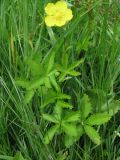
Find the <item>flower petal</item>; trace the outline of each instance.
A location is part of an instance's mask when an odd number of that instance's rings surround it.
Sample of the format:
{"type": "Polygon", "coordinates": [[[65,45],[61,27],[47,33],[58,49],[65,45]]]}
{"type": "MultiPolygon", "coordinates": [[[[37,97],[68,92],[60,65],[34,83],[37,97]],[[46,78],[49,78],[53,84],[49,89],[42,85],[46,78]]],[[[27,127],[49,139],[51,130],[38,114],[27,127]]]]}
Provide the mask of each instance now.
{"type": "Polygon", "coordinates": [[[66,20],[67,21],[71,20],[73,17],[72,10],[71,9],[67,9],[65,13],[65,17],[64,17],[66,20]]]}
{"type": "Polygon", "coordinates": [[[54,16],[47,16],[46,15],[45,20],[46,25],[50,27],[55,25],[55,21],[54,16]]]}
{"type": "Polygon", "coordinates": [[[46,7],[45,6],[45,10],[46,14],[51,15],[53,15],[55,12],[55,5],[52,3],[48,3],[46,7]]]}
{"type": "Polygon", "coordinates": [[[55,6],[56,10],[60,11],[61,12],[65,12],[65,11],[67,8],[67,3],[64,1],[59,1],[55,3],[55,6]]]}
{"type": "Polygon", "coordinates": [[[57,20],[55,21],[55,25],[60,27],[65,25],[66,22],[64,18],[63,20],[57,20]]]}

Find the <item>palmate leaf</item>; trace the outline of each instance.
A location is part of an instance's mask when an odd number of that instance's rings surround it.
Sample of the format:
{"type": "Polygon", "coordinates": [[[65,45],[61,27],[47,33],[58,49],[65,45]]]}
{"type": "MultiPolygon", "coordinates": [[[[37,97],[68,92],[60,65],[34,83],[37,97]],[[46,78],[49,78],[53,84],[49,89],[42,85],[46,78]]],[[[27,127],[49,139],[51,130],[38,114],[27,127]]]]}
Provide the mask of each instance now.
{"type": "Polygon", "coordinates": [[[105,123],[109,121],[111,117],[109,114],[105,113],[97,113],[93,115],[88,118],[85,122],[87,124],[92,126],[93,125],[100,125],[105,123]]]}
{"type": "Polygon", "coordinates": [[[81,107],[82,119],[86,119],[87,115],[88,116],[92,109],[89,97],[85,94],[82,99],[81,107]]]}
{"type": "Polygon", "coordinates": [[[100,137],[98,132],[92,127],[88,125],[86,125],[84,126],[85,132],[94,143],[98,145],[101,143],[100,137]]]}
{"type": "Polygon", "coordinates": [[[68,122],[75,122],[79,121],[81,116],[79,111],[73,112],[75,111],[71,111],[69,112],[64,116],[63,121],[68,122]]]}
{"type": "MultiPolygon", "coordinates": [[[[44,85],[48,88],[52,88],[51,81],[50,82],[50,77],[52,77],[55,73],[57,71],[53,70],[48,74],[44,73],[40,76],[36,78],[32,79],[32,82],[31,80],[27,89],[30,90],[39,88],[41,85],[44,85]]],[[[55,81],[54,79],[54,83],[55,85],[55,81]]]]}
{"type": "Polygon", "coordinates": [[[49,121],[49,122],[58,123],[59,122],[56,117],[53,116],[55,115],[43,114],[42,115],[43,119],[49,121]]]}
{"type": "Polygon", "coordinates": [[[77,128],[75,124],[67,123],[62,123],[62,126],[61,126],[63,130],[66,134],[70,136],[77,137],[78,133],[77,132],[77,128]]]}
{"type": "Polygon", "coordinates": [[[45,93],[47,94],[42,95],[46,98],[43,100],[43,105],[42,103],[41,108],[43,108],[48,105],[48,104],[53,103],[57,100],[70,99],[72,98],[68,95],[60,92],[56,92],[53,90],[49,90],[51,91],[47,90],[49,91],[45,93]]]}
{"type": "Polygon", "coordinates": [[[63,62],[66,63],[61,65],[59,63],[57,66],[58,71],[62,72],[61,73],[59,77],[59,82],[61,82],[65,80],[65,78],[67,75],[76,76],[80,75],[80,73],[74,70],[74,69],[82,63],[83,63],[84,60],[82,59],[78,61],[74,62],[70,65],[68,65],[68,60],[67,63],[65,58],[63,62]]]}
{"type": "Polygon", "coordinates": [[[44,139],[44,141],[46,144],[50,144],[49,143],[52,139],[59,128],[59,125],[57,124],[53,126],[46,132],[44,139]]]}

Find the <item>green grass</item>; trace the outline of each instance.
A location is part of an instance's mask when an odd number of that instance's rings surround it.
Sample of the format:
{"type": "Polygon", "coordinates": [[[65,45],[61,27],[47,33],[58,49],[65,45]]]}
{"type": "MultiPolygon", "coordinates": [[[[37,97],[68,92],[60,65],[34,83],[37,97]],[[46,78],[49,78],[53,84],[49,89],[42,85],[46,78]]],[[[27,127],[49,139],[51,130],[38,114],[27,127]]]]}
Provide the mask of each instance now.
{"type": "MultiPolygon", "coordinates": [[[[103,2],[99,0],[80,1],[80,5],[76,2],[68,0],[73,5],[72,8],[74,16],[71,22],[67,25],[61,28],[53,27],[52,29],[47,27],[44,22],[44,6],[51,1],[45,0],[0,0],[0,159],[9,159],[16,154],[19,150],[25,158],[29,160],[65,160],[57,158],[60,151],[67,154],[67,160],[120,160],[120,118],[120,111],[112,118],[110,122],[102,126],[95,128],[99,131],[102,138],[102,142],[100,146],[95,145],[86,135],[84,135],[68,149],[64,148],[62,136],[55,136],[49,145],[45,145],[43,138],[49,124],[41,118],[41,113],[42,95],[41,96],[36,92],[31,102],[27,106],[24,102],[24,96],[25,90],[15,84],[16,77],[29,77],[29,71],[26,62],[26,58],[37,56],[38,54],[43,64],[52,52],[56,54],[56,61],[60,61],[64,54],[68,54],[70,63],[84,58],[84,62],[77,69],[81,74],[80,76],[74,77],[62,83],[61,88],[66,94],[71,95],[72,99],[68,101],[78,110],[81,103],[81,98],[85,92],[89,96],[94,107],[94,112],[99,112],[104,104],[110,101],[120,100],[120,18],[119,16],[120,12],[119,1],[115,0],[111,1],[107,0],[103,2]]],[[[48,112],[52,112],[49,109],[48,112]]]]}

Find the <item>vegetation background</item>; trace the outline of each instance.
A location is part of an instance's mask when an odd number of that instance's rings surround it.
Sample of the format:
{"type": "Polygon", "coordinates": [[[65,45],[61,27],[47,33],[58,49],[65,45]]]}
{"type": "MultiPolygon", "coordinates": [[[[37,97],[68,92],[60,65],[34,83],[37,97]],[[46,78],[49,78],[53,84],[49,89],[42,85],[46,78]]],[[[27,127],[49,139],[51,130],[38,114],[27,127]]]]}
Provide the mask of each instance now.
{"type": "MultiPolygon", "coordinates": [[[[79,142],[74,143],[68,150],[63,147],[63,141],[60,136],[55,137],[53,141],[48,145],[44,144],[43,137],[49,124],[41,118],[40,106],[41,106],[41,98],[36,92],[30,104],[24,104],[24,89],[17,86],[15,81],[17,77],[26,77],[30,75],[27,67],[26,60],[29,57],[40,56],[41,61],[53,50],[59,59],[66,53],[70,56],[69,60],[71,63],[84,57],[84,62],[77,69],[81,74],[80,76],[74,77],[62,83],[61,87],[64,92],[72,96],[74,100],[69,103],[75,106],[79,106],[81,98],[84,93],[88,94],[94,107],[94,111],[99,111],[105,102],[106,103],[113,102],[120,99],[120,15],[120,2],[117,0],[69,0],[67,1],[71,6],[74,16],[72,21],[64,27],[59,28],[55,27],[51,29],[46,26],[44,22],[44,7],[49,2],[54,2],[56,1],[40,0],[0,0],[0,159],[5,159],[12,160],[16,153],[20,151],[23,157],[19,154],[13,160],[23,160],[23,158],[30,160],[62,160],[66,159],[73,160],[120,160],[120,113],[118,112],[109,122],[98,129],[102,138],[102,143],[98,146],[94,144],[86,135],[83,135],[79,142]]],[[[120,104],[117,104],[120,109],[120,104]]]]}

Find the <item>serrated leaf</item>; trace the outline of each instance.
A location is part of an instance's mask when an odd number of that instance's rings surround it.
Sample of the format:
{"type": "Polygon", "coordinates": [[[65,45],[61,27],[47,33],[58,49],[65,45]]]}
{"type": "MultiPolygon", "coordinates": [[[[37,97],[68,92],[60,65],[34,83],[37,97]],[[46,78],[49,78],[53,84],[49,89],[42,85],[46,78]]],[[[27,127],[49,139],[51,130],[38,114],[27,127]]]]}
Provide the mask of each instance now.
{"type": "Polygon", "coordinates": [[[72,109],[73,108],[71,104],[68,103],[61,100],[58,100],[57,103],[57,105],[63,108],[67,108],[72,109]]]}
{"type": "Polygon", "coordinates": [[[27,90],[24,98],[24,102],[27,104],[30,102],[34,95],[35,91],[33,90],[27,90]]]}
{"type": "Polygon", "coordinates": [[[101,142],[99,134],[94,128],[88,125],[86,125],[84,126],[85,132],[89,137],[95,144],[100,145],[101,142]]]}
{"type": "Polygon", "coordinates": [[[65,133],[70,136],[76,137],[77,135],[77,129],[76,125],[68,123],[62,123],[62,128],[65,133]]]}
{"type": "Polygon", "coordinates": [[[57,93],[56,95],[56,99],[70,99],[72,98],[68,95],[63,93],[57,93]]]}
{"type": "Polygon", "coordinates": [[[58,85],[54,74],[50,76],[50,80],[53,86],[55,87],[56,91],[60,91],[60,89],[59,85],[58,85]]]}
{"type": "Polygon", "coordinates": [[[59,82],[63,82],[65,80],[65,76],[68,74],[64,72],[60,74],[59,78],[59,82]]]}
{"type": "Polygon", "coordinates": [[[69,75],[74,76],[79,76],[80,74],[81,73],[74,70],[70,70],[68,73],[69,75]]]}
{"type": "Polygon", "coordinates": [[[56,119],[54,116],[55,115],[43,114],[42,114],[43,119],[49,121],[49,122],[58,123],[57,117],[56,119]]]}
{"type": "Polygon", "coordinates": [[[14,156],[13,160],[25,160],[20,152],[19,152],[17,154],[16,152],[15,158],[14,156]]]}
{"type": "Polygon", "coordinates": [[[49,144],[49,143],[53,138],[59,127],[59,125],[55,125],[53,126],[49,129],[45,135],[44,140],[45,143],[48,144],[49,144]]]}
{"type": "Polygon", "coordinates": [[[84,119],[88,116],[92,109],[89,97],[85,94],[82,99],[81,107],[82,119],[84,119]]]}
{"type": "Polygon", "coordinates": [[[55,99],[53,98],[48,98],[50,99],[46,99],[43,103],[43,105],[42,103],[40,107],[43,108],[50,104],[50,103],[54,103],[55,101],[55,99]]]}
{"type": "Polygon", "coordinates": [[[64,141],[65,145],[68,149],[75,141],[75,137],[70,136],[66,135],[65,134],[64,141]]]}
{"type": "Polygon", "coordinates": [[[87,124],[92,126],[93,125],[100,125],[105,123],[109,121],[111,117],[109,114],[105,113],[97,113],[95,114],[90,116],[85,122],[87,124]]]}
{"type": "Polygon", "coordinates": [[[74,62],[70,65],[69,70],[72,70],[77,67],[82,63],[84,62],[84,59],[80,59],[82,60],[76,61],[74,62]]]}
{"type": "Polygon", "coordinates": [[[33,80],[29,83],[29,87],[27,88],[28,90],[37,89],[39,86],[44,84],[44,77],[41,77],[33,80]]]}
{"type": "Polygon", "coordinates": [[[81,116],[79,111],[73,112],[75,111],[72,111],[68,113],[68,115],[67,113],[63,119],[63,121],[68,122],[75,122],[80,120],[80,116],[81,116]]]}
{"type": "Polygon", "coordinates": [[[42,103],[41,108],[43,108],[48,105],[48,104],[56,102],[54,101],[56,100],[69,99],[70,99],[72,98],[68,95],[61,93],[57,92],[59,93],[52,91],[50,91],[45,94],[44,95],[45,98],[43,104],[42,103]]]}
{"type": "Polygon", "coordinates": [[[54,108],[54,117],[60,121],[61,121],[61,117],[62,113],[63,110],[61,106],[58,106],[56,103],[56,106],[54,108]]]}

